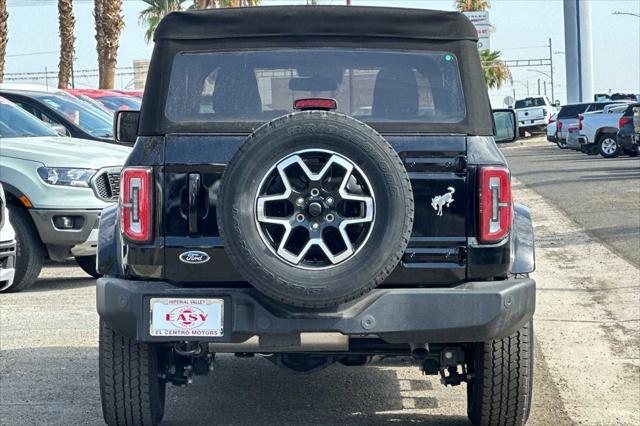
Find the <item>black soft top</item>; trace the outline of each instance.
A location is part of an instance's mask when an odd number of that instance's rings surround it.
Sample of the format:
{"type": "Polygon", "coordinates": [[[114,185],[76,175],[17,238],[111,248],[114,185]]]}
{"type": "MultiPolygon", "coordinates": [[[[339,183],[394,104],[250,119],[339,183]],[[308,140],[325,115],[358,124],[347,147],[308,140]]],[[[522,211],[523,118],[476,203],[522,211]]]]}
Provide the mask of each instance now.
{"type": "Polygon", "coordinates": [[[209,121],[195,123],[178,123],[170,121],[165,114],[168,89],[174,60],[178,55],[191,52],[313,48],[374,49],[445,52],[454,55],[458,61],[466,112],[464,120],[454,123],[368,123],[381,133],[435,133],[442,134],[493,135],[493,119],[477,47],[477,32],[469,20],[461,13],[430,10],[381,7],[311,6],[263,6],[259,7],[229,8],[169,13],[160,23],[154,35],[155,45],[146,82],[145,93],[155,95],[143,97],[139,133],[144,136],[163,135],[174,133],[249,133],[263,123],[209,121]]]}
{"type": "Polygon", "coordinates": [[[478,40],[477,32],[471,22],[461,13],[431,10],[381,7],[313,6],[263,6],[259,7],[216,9],[170,13],[161,22],[154,33],[154,40],[199,40],[247,37],[301,36],[329,36],[395,37],[409,39],[436,40],[478,40]]]}

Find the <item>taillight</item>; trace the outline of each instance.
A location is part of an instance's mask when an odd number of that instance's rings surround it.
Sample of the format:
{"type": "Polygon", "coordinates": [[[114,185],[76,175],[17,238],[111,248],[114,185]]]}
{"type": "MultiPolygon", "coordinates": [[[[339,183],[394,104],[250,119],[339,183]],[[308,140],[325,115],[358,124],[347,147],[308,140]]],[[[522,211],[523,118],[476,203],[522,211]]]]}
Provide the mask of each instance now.
{"type": "Polygon", "coordinates": [[[549,124],[556,122],[556,118],[553,116],[551,116],[549,120],[549,124]]]}
{"type": "Polygon", "coordinates": [[[583,129],[583,120],[584,118],[582,114],[578,115],[578,129],[581,130],[583,129]]]}
{"type": "Polygon", "coordinates": [[[122,175],[119,205],[120,211],[120,227],[123,234],[127,239],[138,242],[148,241],[151,237],[152,219],[152,168],[132,167],[123,169],[122,175]]]}
{"type": "Polygon", "coordinates": [[[492,243],[500,241],[508,235],[511,227],[512,215],[512,202],[510,173],[508,169],[504,167],[482,167],[479,171],[479,195],[480,199],[479,224],[479,231],[478,240],[482,243],[492,243]]]}
{"type": "Polygon", "coordinates": [[[620,129],[624,126],[629,123],[631,123],[632,119],[631,117],[621,117],[619,120],[619,129],[620,129]]]}
{"type": "Polygon", "coordinates": [[[543,115],[546,116],[547,114],[547,109],[544,109],[543,107],[543,115]]]}
{"type": "Polygon", "coordinates": [[[563,124],[562,122],[558,120],[557,123],[557,127],[558,131],[561,131],[562,130],[563,124]]]}

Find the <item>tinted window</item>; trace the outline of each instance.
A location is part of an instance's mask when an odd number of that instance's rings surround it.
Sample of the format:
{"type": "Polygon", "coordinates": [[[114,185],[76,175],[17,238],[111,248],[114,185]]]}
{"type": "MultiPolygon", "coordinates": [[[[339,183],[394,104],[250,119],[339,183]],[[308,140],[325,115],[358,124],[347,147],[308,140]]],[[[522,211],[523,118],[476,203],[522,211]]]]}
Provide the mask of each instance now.
{"type": "Polygon", "coordinates": [[[0,138],[23,137],[48,136],[60,136],[55,131],[33,116],[19,107],[1,98],[0,99],[0,138]]]}
{"type": "Polygon", "coordinates": [[[98,99],[103,105],[112,110],[140,110],[141,104],[140,100],[136,98],[130,97],[116,97],[106,96],[98,98],[98,99]]]}
{"type": "Polygon", "coordinates": [[[178,54],[174,60],[166,108],[166,116],[173,122],[227,121],[264,122],[292,111],[294,100],[313,97],[332,98],[337,101],[337,110],[369,122],[406,122],[457,123],[465,118],[465,108],[457,60],[453,55],[445,53],[404,52],[362,49],[292,49],[239,52],[210,52],[178,54]]]}
{"type": "Polygon", "coordinates": [[[546,106],[546,104],[544,98],[538,97],[540,98],[529,98],[518,100],[515,103],[515,109],[520,109],[525,108],[542,106],[546,106]]]}
{"type": "Polygon", "coordinates": [[[48,95],[36,95],[37,99],[59,113],[65,116],[68,121],[73,123],[88,133],[94,136],[108,138],[112,137],[112,123],[109,118],[105,113],[94,108],[87,104],[69,96],[60,96],[48,95]]]}
{"type": "Polygon", "coordinates": [[[579,114],[584,113],[589,105],[590,104],[574,104],[572,105],[568,105],[562,106],[558,114],[558,119],[565,118],[577,118],[579,114]]]}

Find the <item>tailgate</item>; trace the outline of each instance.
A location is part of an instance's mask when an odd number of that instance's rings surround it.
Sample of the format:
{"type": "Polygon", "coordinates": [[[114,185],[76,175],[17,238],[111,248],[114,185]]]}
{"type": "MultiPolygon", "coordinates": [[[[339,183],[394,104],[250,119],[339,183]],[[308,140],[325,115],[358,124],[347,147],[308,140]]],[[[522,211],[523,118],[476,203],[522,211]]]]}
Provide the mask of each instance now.
{"type": "Polygon", "coordinates": [[[525,123],[529,120],[536,120],[540,119],[545,118],[544,109],[540,107],[530,108],[517,111],[518,116],[518,120],[525,123]]]}
{"type": "MultiPolygon", "coordinates": [[[[387,140],[396,150],[407,168],[414,193],[415,207],[414,229],[406,252],[396,270],[386,281],[387,285],[450,284],[464,280],[466,276],[466,246],[468,205],[466,155],[466,138],[462,136],[386,136],[387,140]],[[436,199],[446,196],[454,201],[442,205],[442,213],[436,199]]],[[[243,279],[233,266],[224,251],[217,225],[217,195],[221,178],[225,165],[244,141],[245,136],[211,135],[169,135],[166,139],[164,176],[165,184],[163,196],[165,205],[163,221],[165,237],[165,275],[168,280],[196,285],[211,282],[241,283],[243,279]]]]}

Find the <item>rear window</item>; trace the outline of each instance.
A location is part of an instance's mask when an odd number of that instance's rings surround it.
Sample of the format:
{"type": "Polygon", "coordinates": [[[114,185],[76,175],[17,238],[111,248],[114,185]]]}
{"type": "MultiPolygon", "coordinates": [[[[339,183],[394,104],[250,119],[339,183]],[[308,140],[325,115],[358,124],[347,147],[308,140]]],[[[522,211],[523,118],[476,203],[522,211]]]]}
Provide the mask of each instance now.
{"type": "Polygon", "coordinates": [[[546,106],[546,104],[544,100],[544,98],[528,98],[524,99],[518,100],[515,103],[515,109],[529,108],[531,107],[546,106]]]}
{"type": "Polygon", "coordinates": [[[574,105],[566,105],[561,108],[558,114],[558,119],[567,118],[577,118],[579,114],[584,113],[589,105],[590,104],[576,104],[574,105]]]}
{"type": "Polygon", "coordinates": [[[226,121],[264,122],[292,111],[294,100],[315,97],[336,99],[337,111],[354,116],[366,122],[458,123],[465,118],[465,106],[457,59],[453,54],[442,52],[406,52],[365,49],[287,49],[238,52],[203,52],[177,54],[173,64],[165,112],[168,119],[175,123],[191,122],[226,121]]]}

